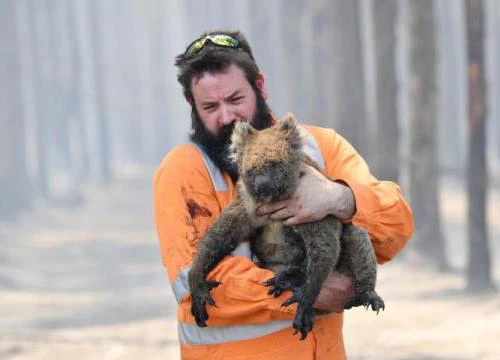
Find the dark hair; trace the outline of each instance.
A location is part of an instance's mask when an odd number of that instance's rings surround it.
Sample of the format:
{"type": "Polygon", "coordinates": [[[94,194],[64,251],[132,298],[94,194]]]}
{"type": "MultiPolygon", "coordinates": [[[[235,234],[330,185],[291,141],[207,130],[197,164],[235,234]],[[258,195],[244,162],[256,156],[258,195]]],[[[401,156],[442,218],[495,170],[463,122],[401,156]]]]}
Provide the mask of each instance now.
{"type": "Polygon", "coordinates": [[[249,43],[240,31],[213,31],[202,34],[201,38],[206,35],[219,34],[229,35],[240,41],[241,47],[237,48],[222,47],[214,45],[209,42],[193,57],[187,58],[184,53],[177,56],[175,61],[175,65],[179,70],[176,78],[183,88],[183,93],[186,99],[191,100],[193,99],[191,88],[192,79],[201,76],[204,72],[213,73],[217,73],[224,72],[229,66],[233,64],[239,67],[244,73],[248,81],[254,90],[257,88],[256,84],[256,80],[260,71],[254,59],[249,43]]]}

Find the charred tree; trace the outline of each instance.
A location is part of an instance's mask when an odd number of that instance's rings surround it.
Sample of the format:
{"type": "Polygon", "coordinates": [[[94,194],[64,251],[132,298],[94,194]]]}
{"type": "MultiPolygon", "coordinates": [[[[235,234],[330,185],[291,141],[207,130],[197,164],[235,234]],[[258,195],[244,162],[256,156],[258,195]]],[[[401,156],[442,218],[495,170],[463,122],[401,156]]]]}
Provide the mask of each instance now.
{"type": "Polygon", "coordinates": [[[332,64],[336,49],[333,45],[332,33],[335,31],[333,21],[333,14],[335,10],[333,4],[324,0],[311,5],[304,15],[308,17],[308,33],[309,49],[304,51],[309,53],[306,58],[309,70],[311,73],[312,80],[310,88],[311,93],[304,94],[306,99],[312,97],[310,104],[312,117],[315,124],[326,127],[338,127],[340,120],[335,111],[336,102],[332,100],[338,97],[335,78],[336,73],[332,64]]]}
{"type": "Polygon", "coordinates": [[[110,159],[111,153],[110,149],[109,124],[109,115],[107,109],[105,98],[105,84],[103,68],[103,59],[101,39],[102,35],[100,18],[99,17],[100,14],[98,9],[99,3],[97,0],[91,0],[89,3],[90,37],[93,61],[93,80],[96,109],[98,141],[99,173],[101,181],[106,184],[111,182],[112,175],[111,170],[110,159]]]}
{"type": "Polygon", "coordinates": [[[0,2],[0,64],[0,109],[0,187],[1,191],[0,204],[0,218],[12,218],[22,209],[30,206],[31,193],[26,166],[24,116],[22,105],[20,46],[19,38],[17,30],[16,3],[9,1],[0,2]]]}
{"type": "Polygon", "coordinates": [[[377,154],[376,167],[376,174],[379,178],[396,182],[399,180],[399,134],[397,98],[396,66],[395,62],[396,56],[395,48],[396,40],[396,20],[399,2],[395,0],[378,0],[373,5],[374,43],[376,80],[375,85],[375,101],[377,132],[376,150],[377,154]]]}
{"type": "Polygon", "coordinates": [[[334,93],[328,95],[328,102],[332,104],[332,116],[340,134],[346,137],[365,158],[368,154],[368,140],[366,114],[366,107],[364,86],[363,51],[361,35],[359,0],[346,1],[342,0],[331,0],[329,4],[330,23],[334,26],[325,43],[330,54],[328,57],[332,62],[324,65],[324,69],[331,69],[334,93]]]}
{"type": "Polygon", "coordinates": [[[71,161],[70,158],[69,122],[67,116],[67,101],[69,92],[67,88],[67,73],[64,60],[67,44],[66,38],[67,30],[63,28],[62,24],[64,16],[63,11],[64,4],[59,1],[46,2],[47,6],[48,24],[48,34],[49,44],[48,51],[50,55],[51,66],[52,70],[50,76],[50,80],[53,98],[59,101],[51,101],[51,111],[50,116],[52,124],[50,134],[53,150],[57,153],[58,163],[58,169],[68,173],[71,161]]]}
{"type": "Polygon", "coordinates": [[[287,0],[286,5],[281,4],[282,8],[285,7],[283,18],[281,22],[280,39],[283,43],[284,60],[282,64],[285,71],[284,81],[287,85],[283,87],[284,84],[280,84],[282,92],[286,92],[286,98],[285,103],[288,108],[293,110],[299,121],[309,122],[313,120],[305,114],[307,114],[305,99],[312,96],[313,94],[305,95],[307,90],[305,85],[306,83],[307,70],[302,64],[301,59],[297,54],[297,49],[301,49],[300,53],[309,51],[306,47],[301,45],[301,27],[297,25],[300,24],[302,16],[304,15],[305,5],[301,0],[287,0]]]}
{"type": "Polygon", "coordinates": [[[50,198],[49,181],[49,150],[48,131],[50,124],[49,108],[50,106],[49,92],[50,63],[47,58],[48,38],[47,12],[44,4],[40,2],[28,2],[29,36],[28,36],[32,49],[29,64],[33,78],[33,91],[35,95],[34,106],[35,110],[36,152],[36,188],[38,193],[42,198],[46,199],[50,198]]]}
{"type": "Polygon", "coordinates": [[[487,174],[486,151],[485,121],[486,117],[485,90],[484,39],[484,19],[483,4],[481,0],[465,0],[467,32],[469,107],[468,111],[469,119],[469,141],[467,175],[468,217],[468,239],[469,247],[467,279],[467,289],[473,291],[485,291],[493,289],[493,285],[491,277],[491,263],[488,245],[488,239],[486,219],[486,194],[488,185],[487,174]]]}
{"type": "Polygon", "coordinates": [[[441,226],[438,189],[439,179],[437,136],[437,65],[436,38],[435,33],[435,2],[431,0],[409,0],[408,2],[410,78],[409,110],[410,130],[410,191],[416,230],[416,237],[415,246],[417,251],[433,264],[442,270],[446,270],[448,266],[445,253],[445,245],[441,226]]]}
{"type": "Polygon", "coordinates": [[[90,162],[87,141],[87,128],[83,111],[83,75],[81,42],[81,38],[77,26],[79,21],[79,17],[76,6],[73,2],[67,2],[67,8],[66,23],[70,47],[69,52],[69,57],[71,72],[71,81],[70,92],[68,96],[68,117],[72,119],[73,126],[75,137],[77,155],[74,160],[78,159],[78,166],[73,166],[74,171],[78,182],[81,183],[87,180],[90,176],[90,162]]]}
{"type": "Polygon", "coordinates": [[[151,24],[151,33],[156,45],[155,54],[152,58],[152,70],[155,75],[153,82],[153,101],[155,105],[155,110],[153,126],[154,154],[154,161],[159,162],[166,155],[168,147],[173,145],[169,144],[168,133],[168,122],[172,120],[163,105],[165,100],[168,96],[166,85],[166,79],[167,77],[165,69],[171,64],[166,57],[168,42],[168,36],[164,30],[164,25],[167,20],[167,6],[162,2],[157,2],[159,10],[152,15],[151,24]]]}

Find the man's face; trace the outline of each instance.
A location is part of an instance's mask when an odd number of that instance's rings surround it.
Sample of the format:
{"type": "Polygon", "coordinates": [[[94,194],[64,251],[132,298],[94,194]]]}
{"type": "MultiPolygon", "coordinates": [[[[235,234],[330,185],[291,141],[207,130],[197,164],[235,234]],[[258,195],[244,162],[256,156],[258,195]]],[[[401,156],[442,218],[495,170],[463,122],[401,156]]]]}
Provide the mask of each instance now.
{"type": "MultiPolygon", "coordinates": [[[[192,79],[191,87],[194,104],[200,119],[207,130],[214,135],[219,135],[219,130],[225,126],[232,125],[235,121],[250,120],[254,118],[256,111],[256,94],[245,76],[244,72],[235,65],[230,65],[224,72],[218,73],[204,73],[201,77],[192,79]]],[[[265,97],[265,91],[263,95],[265,97]]]]}
{"type": "Polygon", "coordinates": [[[228,159],[230,139],[236,121],[250,121],[256,129],[263,129],[272,125],[271,112],[265,101],[267,97],[263,77],[259,77],[255,89],[249,84],[242,70],[232,64],[225,72],[212,74],[206,73],[199,78],[192,81],[192,90],[194,101],[192,113],[193,132],[189,137],[195,142],[202,146],[210,157],[220,169],[229,173],[235,182],[238,176],[237,166],[228,159]]]}

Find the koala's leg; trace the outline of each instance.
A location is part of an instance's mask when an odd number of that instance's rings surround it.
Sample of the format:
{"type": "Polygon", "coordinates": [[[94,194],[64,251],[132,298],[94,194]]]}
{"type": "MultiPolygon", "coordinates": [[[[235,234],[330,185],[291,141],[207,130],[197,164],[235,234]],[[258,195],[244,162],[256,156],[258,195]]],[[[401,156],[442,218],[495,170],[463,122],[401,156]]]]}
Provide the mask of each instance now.
{"type": "Polygon", "coordinates": [[[191,269],[188,275],[188,279],[192,297],[191,311],[196,320],[198,326],[202,327],[206,326],[206,320],[209,318],[204,304],[215,305],[215,302],[210,294],[211,289],[220,285],[218,281],[207,281],[206,278],[211,270],[226,256],[230,254],[238,245],[242,239],[248,238],[253,231],[252,222],[245,210],[243,205],[240,201],[234,200],[222,213],[200,241],[198,247],[191,269]]]}
{"type": "Polygon", "coordinates": [[[298,301],[297,312],[292,326],[297,330],[301,332],[301,339],[305,339],[308,333],[312,328],[314,320],[314,313],[313,306],[319,294],[323,283],[337,262],[340,250],[340,245],[339,241],[342,231],[342,224],[336,219],[332,217],[328,217],[320,221],[294,226],[294,229],[303,237],[306,250],[306,281],[302,287],[294,291],[294,295],[283,303],[286,306],[298,301]]]}
{"type": "Polygon", "coordinates": [[[345,273],[345,269],[348,265],[355,284],[355,297],[346,303],[345,308],[349,308],[362,305],[366,307],[371,306],[372,310],[378,312],[386,307],[382,299],[376,292],[375,288],[377,272],[377,268],[376,257],[369,237],[366,231],[353,225],[349,224],[344,226],[344,230],[341,242],[343,249],[341,257],[338,266],[338,270],[345,273]]]}
{"type": "Polygon", "coordinates": [[[306,269],[305,261],[306,255],[306,251],[304,241],[301,236],[290,227],[283,227],[282,225],[281,231],[284,238],[284,247],[280,252],[286,252],[286,255],[279,259],[283,262],[277,266],[273,266],[267,267],[275,272],[275,276],[262,283],[270,288],[268,293],[276,297],[286,290],[290,290],[295,291],[304,284],[306,277],[305,273],[306,269]]]}

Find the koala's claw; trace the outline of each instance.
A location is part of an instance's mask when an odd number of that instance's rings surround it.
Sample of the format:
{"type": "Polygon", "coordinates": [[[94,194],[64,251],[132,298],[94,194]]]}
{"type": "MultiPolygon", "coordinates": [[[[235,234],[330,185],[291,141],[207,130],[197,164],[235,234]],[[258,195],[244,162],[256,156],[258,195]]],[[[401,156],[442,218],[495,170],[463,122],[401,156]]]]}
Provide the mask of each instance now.
{"type": "Polygon", "coordinates": [[[314,324],[314,312],[312,308],[307,309],[298,309],[293,323],[293,326],[295,330],[294,335],[300,331],[301,335],[300,340],[304,340],[312,329],[314,324]]]}
{"type": "Polygon", "coordinates": [[[344,308],[349,309],[353,307],[364,306],[367,310],[371,306],[372,310],[378,314],[380,310],[385,310],[385,304],[381,297],[374,291],[358,294],[352,299],[345,304],[344,308]]]}
{"type": "Polygon", "coordinates": [[[296,288],[294,289],[293,290],[293,295],[285,301],[282,305],[283,306],[288,306],[294,303],[298,303],[302,300],[303,294],[303,289],[301,288],[296,288]]]}
{"type": "Polygon", "coordinates": [[[205,304],[216,306],[216,304],[213,298],[210,293],[210,290],[220,285],[222,283],[215,281],[203,281],[197,288],[192,290],[192,294],[191,313],[195,318],[196,322],[199,327],[207,327],[206,322],[208,319],[208,315],[205,304]]]}
{"type": "Polygon", "coordinates": [[[280,286],[277,282],[277,277],[275,276],[263,282],[262,284],[267,287],[271,287],[270,288],[268,292],[268,295],[273,295],[273,297],[277,297],[280,296],[285,289],[280,286]]]}
{"type": "Polygon", "coordinates": [[[282,294],[283,290],[281,287],[277,286],[274,286],[270,288],[268,292],[268,295],[271,295],[276,298],[277,297],[278,297],[282,294]]]}
{"type": "MultiPolygon", "coordinates": [[[[369,302],[373,311],[376,311],[377,315],[378,314],[380,310],[385,310],[385,305],[384,301],[379,297],[381,296],[376,295],[376,296],[371,298],[369,302]]],[[[368,308],[368,305],[367,306],[368,308]]]]}
{"type": "Polygon", "coordinates": [[[276,276],[273,277],[261,283],[263,284],[263,285],[267,287],[267,286],[271,286],[275,284],[276,278],[276,276]]]}
{"type": "Polygon", "coordinates": [[[208,314],[207,312],[204,304],[201,304],[193,300],[191,307],[191,312],[194,317],[195,317],[196,324],[200,327],[206,327],[206,320],[208,320],[208,314]]]}
{"type": "Polygon", "coordinates": [[[268,294],[277,297],[282,294],[283,291],[288,290],[292,290],[296,289],[302,285],[305,279],[303,274],[300,269],[294,268],[289,268],[279,272],[273,277],[263,282],[263,285],[266,286],[271,287],[268,292],[268,294]]]}

